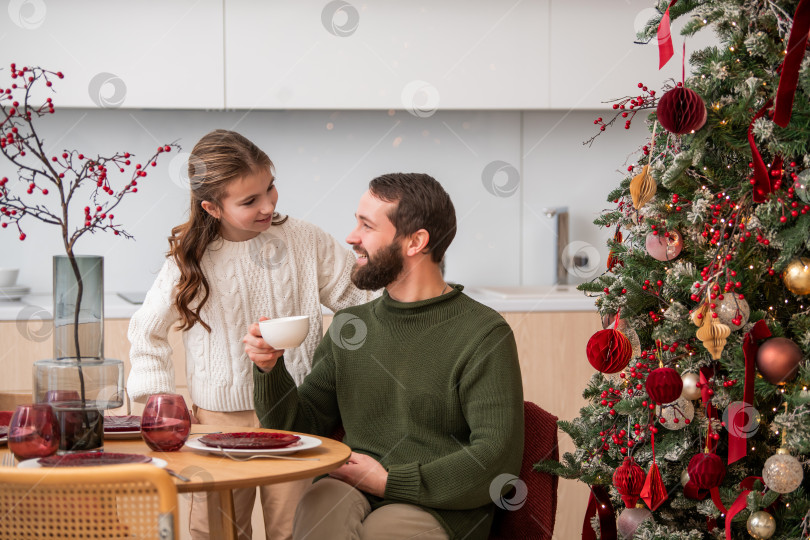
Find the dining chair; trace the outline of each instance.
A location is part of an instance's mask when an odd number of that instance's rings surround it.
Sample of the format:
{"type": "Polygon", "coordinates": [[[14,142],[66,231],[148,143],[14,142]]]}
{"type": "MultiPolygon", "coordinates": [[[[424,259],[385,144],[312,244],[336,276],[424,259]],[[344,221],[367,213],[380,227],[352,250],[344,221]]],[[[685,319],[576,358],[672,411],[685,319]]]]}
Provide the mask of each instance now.
{"type": "Polygon", "coordinates": [[[130,538],[165,540],[179,540],[177,491],[173,481],[166,471],[149,464],[61,468],[0,468],[0,538],[52,538],[75,539],[84,538],[107,539],[130,538]]]}
{"type": "Polygon", "coordinates": [[[556,516],[558,477],[547,473],[534,470],[534,464],[545,459],[559,460],[557,429],[557,418],[530,401],[524,401],[524,423],[525,427],[524,450],[519,479],[526,487],[525,491],[516,489],[514,481],[512,492],[504,495],[496,512],[490,540],[552,540],[556,516]]]}

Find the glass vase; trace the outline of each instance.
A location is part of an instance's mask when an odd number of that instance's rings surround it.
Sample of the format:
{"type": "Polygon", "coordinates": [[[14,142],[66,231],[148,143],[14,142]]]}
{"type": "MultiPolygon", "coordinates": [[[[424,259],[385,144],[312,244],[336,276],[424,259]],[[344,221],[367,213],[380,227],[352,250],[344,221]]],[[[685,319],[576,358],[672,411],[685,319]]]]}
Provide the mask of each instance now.
{"type": "Polygon", "coordinates": [[[58,255],[53,257],[53,290],[54,312],[53,317],[54,327],[53,342],[55,359],[69,358],[77,359],[77,346],[80,358],[103,358],[104,312],[103,256],[74,256],[81,278],[81,296],[79,296],[79,285],[72,262],[67,255],[58,255]]]}
{"type": "Polygon", "coordinates": [[[53,407],[62,435],[58,453],[98,450],[103,449],[103,410],[122,407],[124,399],[123,361],[104,358],[104,328],[103,258],[98,256],[76,256],[74,262],[81,278],[77,280],[73,263],[67,256],[60,255],[53,258],[54,282],[53,296],[54,300],[54,358],[36,361],[33,368],[34,400],[39,403],[48,403],[53,407]]]}

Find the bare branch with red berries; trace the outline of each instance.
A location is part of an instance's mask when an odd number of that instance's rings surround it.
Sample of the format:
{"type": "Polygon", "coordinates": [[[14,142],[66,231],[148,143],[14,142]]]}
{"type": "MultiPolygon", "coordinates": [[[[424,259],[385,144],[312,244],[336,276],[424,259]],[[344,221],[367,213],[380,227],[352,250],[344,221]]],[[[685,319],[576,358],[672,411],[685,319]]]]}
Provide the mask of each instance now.
{"type": "Polygon", "coordinates": [[[16,182],[6,177],[0,178],[0,227],[16,226],[21,241],[26,238],[22,221],[28,217],[47,223],[60,226],[66,253],[71,257],[76,241],[86,233],[113,231],[114,235],[132,237],[115,220],[114,211],[126,195],[137,193],[139,181],[147,177],[147,168],[156,166],[160,156],[180,147],[175,143],[161,145],[146,161],[134,163],[130,152],[115,153],[111,156],[90,156],[75,150],[64,150],[56,155],[49,155],[44,148],[44,140],[37,131],[36,120],[56,111],[51,96],[38,103],[33,90],[43,83],[46,90],[53,92],[53,82],[64,77],[63,73],[46,70],[39,67],[17,67],[13,62],[10,66],[11,84],[6,88],[0,88],[0,153],[18,169],[16,182]],[[70,213],[70,203],[77,196],[87,197],[90,204],[84,207],[84,214],[70,213]],[[113,182],[112,177],[124,174],[129,180],[113,182]]]}
{"type": "Polygon", "coordinates": [[[612,118],[606,122],[600,117],[594,120],[594,124],[599,126],[599,131],[589,139],[583,142],[583,145],[591,146],[595,139],[610,126],[614,124],[620,117],[625,119],[625,129],[629,129],[634,118],[637,113],[642,110],[656,108],[657,102],[656,91],[648,89],[648,87],[639,81],[638,88],[642,90],[642,95],[632,96],[626,96],[622,98],[609,100],[603,103],[613,103],[612,108],[615,112],[612,118]]]}

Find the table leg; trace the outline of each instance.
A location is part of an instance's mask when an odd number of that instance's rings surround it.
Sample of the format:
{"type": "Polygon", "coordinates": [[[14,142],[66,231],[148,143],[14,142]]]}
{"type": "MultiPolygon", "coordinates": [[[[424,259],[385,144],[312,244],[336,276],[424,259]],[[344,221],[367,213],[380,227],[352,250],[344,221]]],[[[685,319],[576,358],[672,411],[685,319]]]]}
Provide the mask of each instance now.
{"type": "Polygon", "coordinates": [[[233,494],[230,489],[216,490],[215,492],[219,497],[208,497],[208,511],[210,538],[221,538],[224,540],[237,540],[237,532],[235,520],[235,513],[233,499],[233,494]]]}

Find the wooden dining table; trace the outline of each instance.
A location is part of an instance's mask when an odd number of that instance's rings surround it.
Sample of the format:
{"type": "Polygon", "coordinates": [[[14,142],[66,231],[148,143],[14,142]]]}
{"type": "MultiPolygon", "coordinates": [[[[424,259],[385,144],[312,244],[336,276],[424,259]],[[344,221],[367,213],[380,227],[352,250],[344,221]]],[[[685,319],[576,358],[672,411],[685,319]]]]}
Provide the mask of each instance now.
{"type": "MultiPolygon", "coordinates": [[[[270,458],[260,458],[238,461],[223,455],[203,452],[184,446],[177,452],[158,452],[150,450],[139,436],[134,439],[114,440],[105,438],[104,450],[108,452],[136,453],[166,460],[168,469],[188,480],[174,479],[179,493],[214,492],[220,495],[218,504],[215,497],[208,497],[209,505],[208,512],[211,538],[222,538],[226,540],[237,540],[232,490],[240,488],[254,488],[258,486],[311,478],[330,472],[347,462],[351,452],[350,447],[330,438],[316,437],[322,441],[321,446],[287,455],[294,458],[312,458],[312,460],[294,460],[270,458]]],[[[192,424],[190,439],[209,433],[228,432],[274,432],[293,433],[279,430],[198,424],[192,424]]]]}

